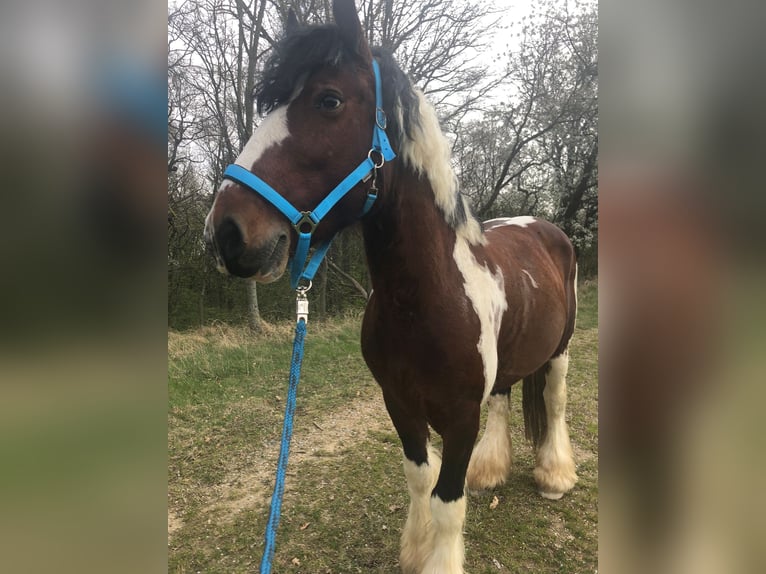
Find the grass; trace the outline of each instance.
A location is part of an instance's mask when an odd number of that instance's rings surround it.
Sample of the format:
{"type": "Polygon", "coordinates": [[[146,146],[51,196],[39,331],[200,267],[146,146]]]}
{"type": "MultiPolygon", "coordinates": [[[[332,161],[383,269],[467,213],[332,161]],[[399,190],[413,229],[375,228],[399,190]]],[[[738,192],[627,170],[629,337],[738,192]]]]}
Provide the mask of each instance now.
{"type": "MultiPolygon", "coordinates": [[[[292,335],[291,325],[278,325],[254,339],[244,330],[223,326],[169,335],[169,573],[241,573],[257,571],[280,434],[292,335]]],[[[398,544],[409,501],[401,466],[401,446],[385,412],[379,390],[363,362],[359,348],[360,317],[349,317],[322,324],[312,322],[309,327],[287,486],[274,563],[274,572],[329,573],[398,573],[398,544]]],[[[466,571],[473,574],[505,572],[596,572],[597,565],[597,295],[594,283],[581,286],[578,327],[570,348],[568,421],[578,464],[579,484],[559,502],[546,501],[536,494],[532,476],[535,456],[523,437],[520,392],[514,391],[512,414],[514,468],[508,482],[501,489],[470,495],[465,529],[466,571]],[[499,504],[489,508],[495,495],[499,504]]]]}

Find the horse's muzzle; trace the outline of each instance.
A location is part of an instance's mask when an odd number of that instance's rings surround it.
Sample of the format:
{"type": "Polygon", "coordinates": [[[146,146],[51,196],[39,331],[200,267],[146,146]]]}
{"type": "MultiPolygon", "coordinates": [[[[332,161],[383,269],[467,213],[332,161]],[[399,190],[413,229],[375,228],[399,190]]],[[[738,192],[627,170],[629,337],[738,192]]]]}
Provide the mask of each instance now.
{"type": "Polygon", "coordinates": [[[258,281],[266,283],[277,279],[283,274],[287,260],[289,242],[287,233],[283,231],[272,235],[257,246],[248,245],[242,231],[236,221],[231,218],[225,218],[212,234],[205,233],[209,246],[218,260],[230,274],[244,278],[253,278],[258,281]]]}

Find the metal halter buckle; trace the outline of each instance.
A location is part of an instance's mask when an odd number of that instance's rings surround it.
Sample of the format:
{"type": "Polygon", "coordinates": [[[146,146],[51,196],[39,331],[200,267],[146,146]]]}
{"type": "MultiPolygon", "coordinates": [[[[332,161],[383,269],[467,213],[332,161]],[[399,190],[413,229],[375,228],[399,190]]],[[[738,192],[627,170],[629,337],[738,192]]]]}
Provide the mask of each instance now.
{"type": "Polygon", "coordinates": [[[382,108],[378,107],[377,106],[375,118],[376,124],[381,130],[385,130],[387,126],[387,116],[385,112],[382,108]]]}

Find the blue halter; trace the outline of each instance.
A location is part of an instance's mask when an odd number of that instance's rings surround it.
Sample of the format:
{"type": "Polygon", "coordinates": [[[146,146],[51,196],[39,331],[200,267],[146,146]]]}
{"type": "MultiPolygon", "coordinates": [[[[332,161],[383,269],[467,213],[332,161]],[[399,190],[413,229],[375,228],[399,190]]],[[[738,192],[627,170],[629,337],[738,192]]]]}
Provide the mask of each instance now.
{"type": "Polygon", "coordinates": [[[313,211],[299,211],[267,183],[246,169],[236,164],[229,165],[224,172],[224,177],[246,186],[269,202],[289,220],[298,234],[298,242],[291,266],[291,285],[294,290],[302,279],[308,281],[312,280],[334,237],[322,242],[315,246],[313,254],[309,258],[309,251],[312,235],[322,219],[354,186],[373,177],[373,184],[361,213],[360,217],[364,216],[371,208],[377,197],[377,189],[375,183],[376,172],[387,162],[396,157],[385,132],[387,122],[387,118],[382,106],[382,91],[379,67],[377,61],[373,60],[376,105],[372,144],[365,160],[336,186],[319,204],[313,211]],[[373,157],[374,153],[380,157],[377,163],[373,157]]]}

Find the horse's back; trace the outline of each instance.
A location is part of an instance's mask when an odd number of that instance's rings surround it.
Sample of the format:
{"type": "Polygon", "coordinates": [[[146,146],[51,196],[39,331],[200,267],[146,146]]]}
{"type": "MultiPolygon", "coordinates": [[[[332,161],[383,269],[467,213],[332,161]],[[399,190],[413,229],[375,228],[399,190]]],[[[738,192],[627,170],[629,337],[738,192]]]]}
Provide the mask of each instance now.
{"type": "Polygon", "coordinates": [[[560,270],[562,279],[573,276],[575,261],[574,249],[567,235],[557,226],[545,220],[526,216],[494,219],[483,223],[489,251],[500,254],[498,263],[502,265],[502,261],[510,259],[535,267],[550,263],[554,265],[560,270]]]}

